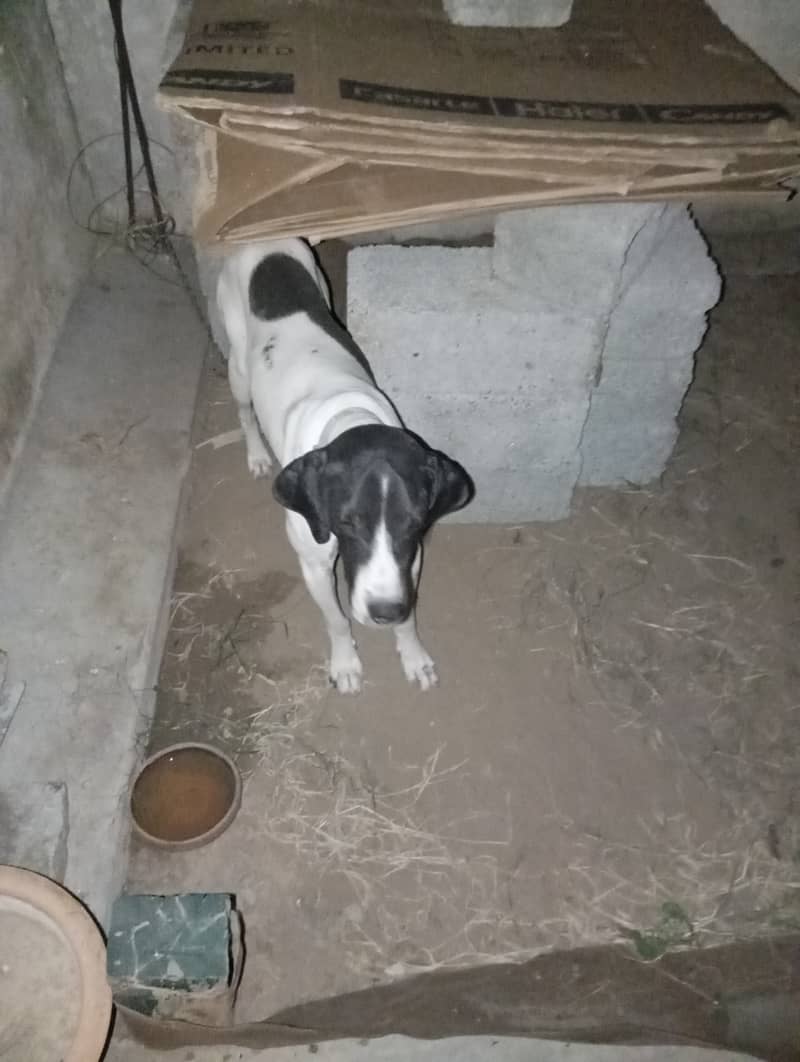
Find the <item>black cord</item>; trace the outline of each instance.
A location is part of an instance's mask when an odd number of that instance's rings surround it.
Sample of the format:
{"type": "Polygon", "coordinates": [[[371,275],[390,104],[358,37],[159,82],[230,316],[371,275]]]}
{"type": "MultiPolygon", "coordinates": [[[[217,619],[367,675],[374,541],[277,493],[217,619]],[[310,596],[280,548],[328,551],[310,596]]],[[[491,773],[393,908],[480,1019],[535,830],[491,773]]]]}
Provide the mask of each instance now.
{"type": "MultiPolygon", "coordinates": [[[[131,243],[141,244],[142,239],[146,240],[150,254],[166,253],[176,270],[180,284],[185,290],[199,318],[203,322],[212,346],[213,337],[205,314],[173,243],[175,225],[174,218],[163,211],[152,161],[150,143],[141,109],[125,37],[122,12],[122,0],[107,0],[114,28],[115,52],[118,75],[125,161],[125,183],[128,211],[127,245],[131,250],[131,243]],[[135,179],[142,168],[145,172],[154,218],[153,224],[139,225],[136,220],[135,179]],[[132,113],[143,165],[134,174],[132,156],[130,117],[132,113]]],[[[162,280],[169,281],[134,253],[134,258],[145,268],[157,274],[162,280]]],[[[76,159],[69,177],[71,181],[76,159]]]]}
{"type": "Polygon", "coordinates": [[[129,217],[135,222],[135,212],[132,163],[130,159],[130,126],[128,107],[132,113],[153,208],[153,215],[158,226],[164,226],[165,221],[154,171],[146,128],[140,107],[125,37],[122,13],[122,0],[109,0],[109,7],[114,27],[117,65],[119,77],[123,131],[125,145],[126,177],[129,217]]]}
{"type": "Polygon", "coordinates": [[[132,228],[136,222],[136,215],[133,164],[127,87],[120,64],[117,58],[118,79],[120,95],[125,171],[125,180],[128,214],[128,227],[132,228]]]}

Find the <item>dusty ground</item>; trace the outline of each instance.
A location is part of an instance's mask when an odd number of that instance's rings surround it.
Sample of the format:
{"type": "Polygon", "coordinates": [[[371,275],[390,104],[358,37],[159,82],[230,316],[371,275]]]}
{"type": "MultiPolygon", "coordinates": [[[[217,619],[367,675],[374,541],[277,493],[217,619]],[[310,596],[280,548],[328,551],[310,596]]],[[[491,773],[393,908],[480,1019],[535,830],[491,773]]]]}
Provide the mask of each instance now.
{"type": "Polygon", "coordinates": [[[243,809],[229,832],[205,850],[172,856],[137,847],[129,870],[131,890],[218,889],[235,892],[247,926],[248,958],[238,1017],[262,1017],[278,1008],[432,966],[531,955],[542,949],[630,937],[642,956],[691,941],[710,943],[799,924],[800,836],[796,790],[800,740],[798,665],[800,499],[797,466],[800,401],[798,278],[742,275],[758,258],[740,245],[684,407],[679,444],[663,480],[644,489],[582,492],[567,522],[515,527],[439,527],[431,538],[419,613],[423,638],[438,662],[442,686],[425,696],[407,687],[388,635],[359,632],[367,683],[360,698],[344,698],[326,686],[322,624],[303,587],[268,483],[249,480],[240,441],[217,449],[202,443],[237,426],[221,363],[209,363],[198,413],[191,499],[175,584],[172,627],[162,671],[154,748],[191,737],[218,743],[234,753],[247,776],[243,809]]]}

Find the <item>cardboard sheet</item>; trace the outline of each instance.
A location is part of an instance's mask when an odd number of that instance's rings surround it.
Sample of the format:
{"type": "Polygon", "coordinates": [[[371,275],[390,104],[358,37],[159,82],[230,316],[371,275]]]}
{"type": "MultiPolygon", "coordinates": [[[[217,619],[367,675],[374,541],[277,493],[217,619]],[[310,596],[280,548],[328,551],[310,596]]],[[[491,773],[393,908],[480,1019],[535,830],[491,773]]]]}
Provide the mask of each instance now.
{"type": "Polygon", "coordinates": [[[214,0],[195,0],[183,49],[164,78],[160,92],[162,104],[216,131],[215,158],[202,178],[197,238],[229,241],[294,234],[334,236],[491,210],[623,197],[652,198],[779,190],[781,182],[800,173],[800,99],[698,0],[657,4],[649,0],[577,0],[571,21],[558,29],[476,28],[450,25],[437,0],[214,0]]]}
{"type": "MultiPolygon", "coordinates": [[[[523,180],[475,174],[451,174],[446,171],[427,171],[422,199],[417,181],[409,181],[407,167],[347,164],[323,156],[316,175],[296,184],[290,178],[301,158],[226,136],[216,135],[217,174],[209,177],[209,187],[198,190],[200,201],[211,204],[198,212],[195,236],[202,242],[221,240],[235,242],[300,234],[316,240],[486,212],[529,206],[618,199],[625,191],[617,184],[550,184],[534,179],[523,180]],[[260,174],[271,173],[275,191],[265,195],[260,174]],[[456,180],[465,197],[453,199],[453,185],[456,180]]],[[[769,198],[785,195],[776,188],[772,177],[759,178],[747,173],[710,180],[696,190],[715,195],[759,194],[769,198]]],[[[626,190],[631,200],[688,198],[685,175],[671,188],[665,171],[654,170],[651,185],[626,190]]],[[[310,165],[307,157],[302,157],[303,165],[310,165]]]]}

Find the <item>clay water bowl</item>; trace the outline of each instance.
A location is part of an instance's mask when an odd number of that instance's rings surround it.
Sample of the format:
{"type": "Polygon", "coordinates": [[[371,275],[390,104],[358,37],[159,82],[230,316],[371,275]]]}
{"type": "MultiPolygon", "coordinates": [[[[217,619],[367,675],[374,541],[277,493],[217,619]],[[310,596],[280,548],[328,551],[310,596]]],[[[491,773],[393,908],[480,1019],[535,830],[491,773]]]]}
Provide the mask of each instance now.
{"type": "Polygon", "coordinates": [[[203,846],[218,837],[233,821],[241,805],[242,786],[240,774],[232,760],[218,749],[201,743],[182,743],[167,747],[149,758],[136,775],[130,793],[130,808],[135,834],[150,845],[173,850],[184,850],[203,846]]]}
{"type": "Polygon", "coordinates": [[[89,913],[72,894],[48,878],[28,870],[0,864],[0,1059],[57,1060],[64,1062],[96,1062],[101,1058],[110,1029],[112,999],[106,976],[106,951],[102,934],[89,913]]]}

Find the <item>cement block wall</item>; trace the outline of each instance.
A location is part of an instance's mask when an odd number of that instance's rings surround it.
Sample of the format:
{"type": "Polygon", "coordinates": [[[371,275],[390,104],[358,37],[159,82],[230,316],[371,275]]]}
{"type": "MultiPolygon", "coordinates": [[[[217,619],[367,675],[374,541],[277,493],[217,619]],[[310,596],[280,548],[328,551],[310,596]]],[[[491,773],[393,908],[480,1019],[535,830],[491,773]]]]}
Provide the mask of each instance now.
{"type": "Polygon", "coordinates": [[[476,501],[455,518],[465,521],[498,522],[559,519],[567,515],[575,486],[647,482],[661,473],[677,436],[676,416],[693,371],[693,357],[705,330],[707,311],[716,303],[720,289],[719,275],[687,210],[679,205],[617,204],[551,208],[505,214],[496,219],[494,246],[465,248],[376,246],[353,248],[348,259],[348,325],[368,354],[379,381],[410,428],[466,465],[477,485],[476,501]]]}
{"type": "MultiPolygon", "coordinates": [[[[0,172],[0,318],[3,324],[3,341],[0,347],[0,493],[7,484],[9,471],[68,307],[89,263],[92,243],[71,218],[66,205],[66,186],[71,166],[79,151],[78,134],[44,0],[18,0],[0,5],[0,127],[3,137],[3,163],[0,172]]],[[[78,208],[87,208],[91,195],[85,172],[79,165],[73,176],[73,195],[78,208]]]]}

